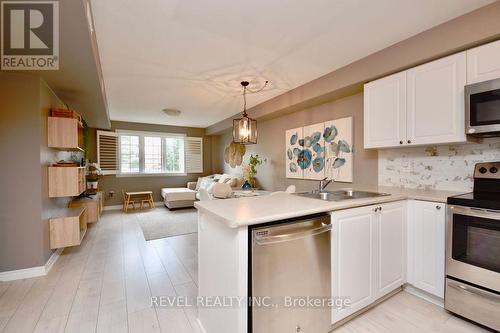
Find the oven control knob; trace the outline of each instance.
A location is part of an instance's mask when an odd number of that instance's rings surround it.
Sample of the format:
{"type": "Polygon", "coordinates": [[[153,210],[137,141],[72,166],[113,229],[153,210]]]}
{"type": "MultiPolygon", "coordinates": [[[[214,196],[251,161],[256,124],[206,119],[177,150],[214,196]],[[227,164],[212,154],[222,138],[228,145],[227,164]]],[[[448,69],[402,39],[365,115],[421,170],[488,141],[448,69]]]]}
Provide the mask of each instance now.
{"type": "Polygon", "coordinates": [[[484,167],[480,167],[479,170],[480,173],[483,174],[487,172],[488,170],[484,167]]]}
{"type": "Polygon", "coordinates": [[[498,172],[498,171],[497,167],[494,167],[494,166],[490,168],[489,171],[494,174],[498,172]]]}

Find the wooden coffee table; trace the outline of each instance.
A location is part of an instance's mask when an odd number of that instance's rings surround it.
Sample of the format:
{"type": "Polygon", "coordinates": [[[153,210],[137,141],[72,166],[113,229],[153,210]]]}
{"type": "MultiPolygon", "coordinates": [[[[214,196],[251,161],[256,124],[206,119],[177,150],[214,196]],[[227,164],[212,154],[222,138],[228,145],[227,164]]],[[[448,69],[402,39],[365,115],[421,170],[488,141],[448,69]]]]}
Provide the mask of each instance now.
{"type": "MultiPolygon", "coordinates": [[[[125,200],[123,209],[125,213],[126,212],[128,211],[129,204],[132,199],[133,202],[133,198],[137,198],[140,200],[144,200],[148,202],[151,208],[155,208],[153,197],[153,192],[151,191],[135,191],[133,192],[125,192],[125,200]],[[143,198],[148,198],[146,199],[141,199],[143,198]]],[[[142,207],[142,201],[138,201],[141,202],[141,209],[142,207]]]]}

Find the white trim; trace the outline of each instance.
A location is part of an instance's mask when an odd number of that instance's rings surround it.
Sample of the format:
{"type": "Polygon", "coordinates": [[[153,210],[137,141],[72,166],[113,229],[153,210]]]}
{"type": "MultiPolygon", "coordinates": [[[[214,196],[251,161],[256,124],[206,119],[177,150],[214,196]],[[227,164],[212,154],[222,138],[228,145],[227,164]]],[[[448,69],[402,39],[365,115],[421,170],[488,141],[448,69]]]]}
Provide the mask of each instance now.
{"type": "Polygon", "coordinates": [[[121,135],[121,134],[125,134],[144,136],[150,136],[171,137],[185,137],[188,136],[184,133],[175,133],[163,132],[143,131],[130,130],[120,129],[116,129],[115,132],[121,135]]]}
{"type": "Polygon", "coordinates": [[[412,285],[408,284],[404,284],[403,290],[426,301],[427,301],[443,308],[444,308],[444,301],[443,299],[417,288],[412,285]]]}
{"type": "MultiPolygon", "coordinates": [[[[121,210],[123,209],[123,204],[119,204],[121,205],[114,205],[104,206],[103,209],[104,211],[108,211],[121,210]]],[[[161,206],[165,203],[162,201],[158,202],[154,202],[154,205],[157,206],[161,206]]],[[[131,211],[133,211],[132,209],[131,211]]]]}
{"type": "Polygon", "coordinates": [[[54,251],[44,266],[33,267],[24,269],[8,271],[4,272],[0,272],[0,280],[2,282],[15,280],[24,279],[47,275],[53,266],[60,256],[64,248],[60,248],[54,251]]]}
{"type": "Polygon", "coordinates": [[[164,173],[117,173],[116,176],[117,178],[128,177],[152,177],[159,176],[168,177],[175,176],[173,177],[180,176],[186,176],[189,174],[185,173],[166,173],[162,172],[164,173]]]}

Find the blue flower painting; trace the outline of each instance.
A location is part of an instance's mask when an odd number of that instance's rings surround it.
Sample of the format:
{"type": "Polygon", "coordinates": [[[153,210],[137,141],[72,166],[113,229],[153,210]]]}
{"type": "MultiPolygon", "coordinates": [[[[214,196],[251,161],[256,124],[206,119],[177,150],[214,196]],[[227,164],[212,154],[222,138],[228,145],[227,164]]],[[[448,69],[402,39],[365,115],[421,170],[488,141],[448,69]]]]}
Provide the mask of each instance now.
{"type": "Polygon", "coordinates": [[[313,160],[313,168],[315,172],[321,172],[323,170],[324,166],[324,159],[320,157],[318,157],[313,160]]]}
{"type": "Polygon", "coordinates": [[[353,182],[353,155],[352,140],[353,136],[352,131],[352,117],[349,117],[335,120],[325,123],[325,128],[323,135],[325,142],[325,176],[339,182],[353,182]]]}
{"type": "Polygon", "coordinates": [[[302,166],[308,158],[302,153],[304,144],[303,133],[303,128],[294,128],[286,131],[285,135],[286,143],[286,178],[303,178],[303,170],[302,166]]]}
{"type": "Polygon", "coordinates": [[[303,169],[303,170],[307,168],[311,165],[312,154],[310,150],[308,149],[304,149],[300,151],[297,161],[300,168],[303,169]]]}
{"type": "Polygon", "coordinates": [[[353,138],[352,127],[352,117],[349,117],[307,126],[300,128],[286,131],[287,145],[286,144],[287,178],[317,179],[321,179],[325,177],[341,182],[352,182],[353,156],[353,149],[352,142],[353,138]]]}
{"type": "Polygon", "coordinates": [[[325,154],[325,149],[324,151],[325,143],[323,137],[324,127],[323,123],[315,124],[304,127],[303,131],[304,137],[304,147],[310,151],[311,157],[311,161],[310,165],[304,168],[304,179],[320,179],[324,178],[325,154]]]}

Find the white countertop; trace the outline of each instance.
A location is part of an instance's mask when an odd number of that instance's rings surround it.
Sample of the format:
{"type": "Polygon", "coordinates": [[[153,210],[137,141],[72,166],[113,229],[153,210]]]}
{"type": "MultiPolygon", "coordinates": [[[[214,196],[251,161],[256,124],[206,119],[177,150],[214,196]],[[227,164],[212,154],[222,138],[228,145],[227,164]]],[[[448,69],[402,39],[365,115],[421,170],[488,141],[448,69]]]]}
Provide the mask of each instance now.
{"type": "Polygon", "coordinates": [[[445,202],[448,196],[459,194],[460,193],[445,191],[423,190],[409,189],[386,187],[379,187],[376,189],[365,189],[368,190],[386,193],[391,193],[391,195],[372,198],[367,198],[347,200],[336,202],[322,201],[322,200],[281,193],[256,197],[240,198],[220,200],[200,201],[195,202],[195,207],[203,212],[211,215],[226,223],[230,227],[234,228],[244,226],[269,222],[313,214],[369,205],[401,200],[410,199],[440,202],[445,202]]]}

